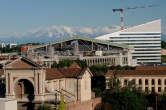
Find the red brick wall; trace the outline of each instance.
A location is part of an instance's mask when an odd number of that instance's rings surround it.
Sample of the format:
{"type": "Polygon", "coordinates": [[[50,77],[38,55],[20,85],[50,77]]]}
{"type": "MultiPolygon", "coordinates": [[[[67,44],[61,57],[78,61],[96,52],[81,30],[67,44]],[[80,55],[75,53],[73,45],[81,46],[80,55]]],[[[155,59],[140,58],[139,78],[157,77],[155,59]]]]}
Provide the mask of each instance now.
{"type": "Polygon", "coordinates": [[[71,102],[66,104],[66,109],[64,110],[94,110],[94,108],[98,106],[100,104],[101,104],[102,101],[101,98],[96,98],[92,99],[90,101],[80,102],[81,101],[71,102]]]}

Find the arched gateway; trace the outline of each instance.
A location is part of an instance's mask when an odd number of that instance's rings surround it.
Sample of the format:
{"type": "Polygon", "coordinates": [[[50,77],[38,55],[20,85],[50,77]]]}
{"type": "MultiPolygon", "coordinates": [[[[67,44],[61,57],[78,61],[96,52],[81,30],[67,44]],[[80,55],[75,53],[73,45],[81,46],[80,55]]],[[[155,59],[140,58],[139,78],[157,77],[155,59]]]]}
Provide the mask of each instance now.
{"type": "Polygon", "coordinates": [[[33,85],[29,80],[25,79],[21,79],[19,80],[15,83],[14,88],[15,97],[18,99],[23,99],[31,101],[35,100],[34,99],[34,86],[33,85]]]}
{"type": "Polygon", "coordinates": [[[22,102],[37,101],[43,101],[44,97],[45,89],[44,90],[45,73],[45,69],[38,64],[26,58],[22,57],[5,66],[6,83],[6,97],[11,98],[16,98],[18,102],[22,102]]]}

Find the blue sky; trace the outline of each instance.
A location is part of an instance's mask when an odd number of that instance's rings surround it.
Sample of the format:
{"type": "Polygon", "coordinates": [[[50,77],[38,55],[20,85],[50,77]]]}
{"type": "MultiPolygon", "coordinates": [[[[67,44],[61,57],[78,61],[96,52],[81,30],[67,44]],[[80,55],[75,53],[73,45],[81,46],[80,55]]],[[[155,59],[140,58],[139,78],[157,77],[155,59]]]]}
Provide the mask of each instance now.
{"type": "Polygon", "coordinates": [[[122,8],[138,6],[156,5],[160,5],[158,7],[138,9],[132,10],[126,10],[125,13],[125,26],[130,26],[144,23],[153,20],[160,18],[162,19],[162,26],[166,28],[166,7],[165,9],[166,4],[166,0],[0,0],[0,34],[3,34],[17,32],[24,32],[28,30],[35,29],[41,27],[48,27],[53,25],[57,25],[78,26],[85,26],[89,27],[98,26],[107,26],[120,25],[120,17],[118,12],[113,14],[112,9],[115,8],[122,8]]]}

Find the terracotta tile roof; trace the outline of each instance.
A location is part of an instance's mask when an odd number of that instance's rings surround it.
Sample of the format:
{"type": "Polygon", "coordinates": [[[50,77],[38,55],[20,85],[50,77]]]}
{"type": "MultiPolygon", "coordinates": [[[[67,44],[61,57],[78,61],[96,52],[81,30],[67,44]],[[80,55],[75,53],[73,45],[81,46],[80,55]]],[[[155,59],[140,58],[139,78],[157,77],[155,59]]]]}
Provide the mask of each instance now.
{"type": "Polygon", "coordinates": [[[64,75],[61,75],[63,74],[59,72],[58,69],[46,69],[46,80],[56,79],[60,78],[64,78],[64,75]]]}
{"type": "Polygon", "coordinates": [[[79,76],[81,74],[82,70],[83,69],[77,68],[59,68],[57,69],[46,69],[46,80],[56,79],[63,78],[75,78],[79,76]]]}
{"type": "Polygon", "coordinates": [[[79,76],[81,74],[82,70],[81,68],[59,68],[58,70],[67,78],[75,78],[79,76]]]}
{"type": "Polygon", "coordinates": [[[162,55],[166,55],[166,49],[161,49],[161,53],[162,55]]]}
{"type": "Polygon", "coordinates": [[[166,66],[138,66],[137,65],[136,70],[166,70],[166,66]]]}
{"type": "Polygon", "coordinates": [[[74,62],[74,63],[71,64],[69,68],[81,68],[78,64],[74,62]]]}
{"type": "Polygon", "coordinates": [[[114,70],[110,70],[106,73],[106,77],[110,77],[114,74],[117,73],[118,76],[147,76],[162,75],[166,75],[166,70],[120,70],[114,71],[116,70],[112,71],[114,70]]]}

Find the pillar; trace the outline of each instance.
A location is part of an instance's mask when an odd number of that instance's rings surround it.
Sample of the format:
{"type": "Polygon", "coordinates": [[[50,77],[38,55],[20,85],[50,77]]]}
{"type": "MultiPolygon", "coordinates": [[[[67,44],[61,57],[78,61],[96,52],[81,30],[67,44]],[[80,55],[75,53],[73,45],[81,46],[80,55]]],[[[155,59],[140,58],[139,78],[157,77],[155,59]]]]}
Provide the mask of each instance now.
{"type": "Polygon", "coordinates": [[[139,79],[137,78],[135,80],[136,82],[135,84],[136,86],[137,89],[139,84],[139,79]]]}
{"type": "Polygon", "coordinates": [[[151,78],[148,78],[148,87],[149,91],[152,91],[152,82],[151,84],[152,80],[151,78]]]}
{"type": "Polygon", "coordinates": [[[164,82],[164,78],[161,78],[161,92],[164,92],[164,86],[165,88],[164,82]]]}
{"type": "Polygon", "coordinates": [[[145,78],[142,78],[142,91],[145,91],[145,78]]]}
{"type": "Polygon", "coordinates": [[[155,92],[158,93],[158,80],[159,79],[155,78],[155,92]]]}

